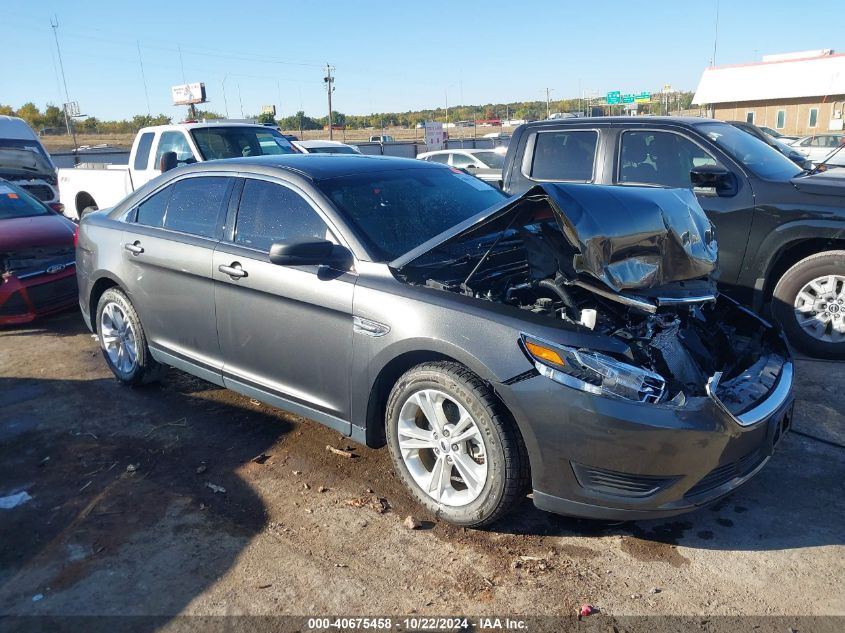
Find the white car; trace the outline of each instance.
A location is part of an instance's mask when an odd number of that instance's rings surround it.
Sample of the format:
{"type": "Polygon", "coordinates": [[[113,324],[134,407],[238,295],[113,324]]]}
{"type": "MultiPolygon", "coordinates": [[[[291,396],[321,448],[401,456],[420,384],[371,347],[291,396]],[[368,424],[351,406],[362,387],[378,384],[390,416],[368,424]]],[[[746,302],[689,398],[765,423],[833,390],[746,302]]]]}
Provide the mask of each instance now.
{"type": "Polygon", "coordinates": [[[61,211],[57,186],[57,175],[56,166],[35,133],[24,120],[17,117],[2,115],[0,119],[0,178],[19,186],[34,197],[57,211],[61,211]]]}
{"type": "Polygon", "coordinates": [[[418,159],[445,164],[456,168],[462,169],[484,181],[499,187],[502,177],[502,171],[504,164],[504,154],[496,149],[457,149],[441,150],[422,153],[417,156],[418,159]]]}
{"type": "Polygon", "coordinates": [[[809,136],[805,136],[789,144],[794,148],[815,163],[820,163],[845,141],[845,132],[826,132],[809,136]]]}
{"type": "Polygon", "coordinates": [[[346,144],[340,142],[328,140],[298,140],[296,141],[291,141],[292,145],[304,153],[317,153],[321,154],[325,153],[346,154],[362,154],[357,146],[346,144]]]}
{"type": "Polygon", "coordinates": [[[107,164],[82,164],[72,168],[58,170],[59,187],[65,215],[75,221],[87,212],[112,206],[136,189],[168,170],[186,164],[218,159],[297,153],[288,140],[270,126],[219,121],[166,125],[143,128],[136,135],[127,165],[107,164]]]}

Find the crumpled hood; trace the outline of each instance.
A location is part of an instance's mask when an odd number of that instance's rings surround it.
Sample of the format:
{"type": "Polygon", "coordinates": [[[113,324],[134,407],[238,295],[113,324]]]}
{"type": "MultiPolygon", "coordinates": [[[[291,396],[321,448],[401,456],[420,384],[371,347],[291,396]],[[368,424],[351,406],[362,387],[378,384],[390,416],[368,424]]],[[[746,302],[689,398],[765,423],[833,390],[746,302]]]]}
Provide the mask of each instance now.
{"type": "Polygon", "coordinates": [[[0,170],[5,172],[12,171],[19,173],[26,173],[32,175],[46,175],[55,176],[55,172],[54,168],[46,158],[36,150],[23,148],[0,148],[0,170]]]}
{"type": "Polygon", "coordinates": [[[718,247],[712,225],[692,192],[686,189],[546,183],[534,187],[519,197],[507,200],[450,229],[390,263],[391,268],[398,270],[436,248],[468,238],[531,224],[542,216],[542,209],[551,210],[572,251],[572,267],[575,273],[588,275],[600,280],[614,291],[652,288],[675,282],[710,276],[717,270],[718,247]]]}

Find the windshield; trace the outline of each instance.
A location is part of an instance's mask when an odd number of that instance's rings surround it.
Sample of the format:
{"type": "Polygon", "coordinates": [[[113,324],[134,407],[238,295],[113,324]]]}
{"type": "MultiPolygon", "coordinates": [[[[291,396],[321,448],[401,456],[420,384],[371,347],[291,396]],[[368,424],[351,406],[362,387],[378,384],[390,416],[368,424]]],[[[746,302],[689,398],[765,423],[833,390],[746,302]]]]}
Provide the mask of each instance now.
{"type": "MultiPolygon", "coordinates": [[[[54,169],[48,155],[41,145],[33,140],[17,139],[0,138],[0,150],[23,150],[31,152],[42,160],[35,159],[37,168],[44,169],[51,171],[54,169]]],[[[6,166],[16,165],[19,159],[10,157],[11,164],[6,166]]]]}
{"type": "Polygon", "coordinates": [[[191,130],[191,134],[204,160],[209,160],[269,155],[292,154],[297,152],[286,138],[275,130],[259,127],[227,127],[218,127],[198,128],[191,130]]]}
{"type": "Polygon", "coordinates": [[[16,187],[11,186],[7,183],[0,182],[0,220],[47,215],[52,214],[46,207],[16,187]]]}
{"type": "Polygon", "coordinates": [[[413,168],[397,171],[363,173],[325,180],[316,184],[334,204],[379,261],[390,261],[500,201],[506,196],[498,190],[474,177],[450,168],[413,168]]]}
{"type": "Polygon", "coordinates": [[[307,147],[304,150],[309,153],[323,153],[346,154],[360,154],[354,148],[340,145],[342,146],[307,147]]]}
{"type": "Polygon", "coordinates": [[[759,176],[763,178],[774,180],[785,180],[799,175],[802,171],[796,164],[772,147],[759,139],[731,125],[720,123],[704,123],[696,127],[724,151],[759,176]]]}
{"type": "Polygon", "coordinates": [[[473,154],[475,158],[484,163],[489,169],[503,169],[504,165],[504,155],[496,152],[491,151],[489,152],[476,152],[473,154]]]}

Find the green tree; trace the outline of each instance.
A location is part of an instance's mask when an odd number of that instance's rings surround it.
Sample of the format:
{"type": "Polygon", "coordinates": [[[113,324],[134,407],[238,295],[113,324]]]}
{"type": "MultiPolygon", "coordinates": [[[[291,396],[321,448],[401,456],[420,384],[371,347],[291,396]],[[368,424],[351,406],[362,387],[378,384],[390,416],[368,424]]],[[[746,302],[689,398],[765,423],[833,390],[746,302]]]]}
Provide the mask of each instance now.
{"type": "Polygon", "coordinates": [[[65,125],[64,113],[60,108],[52,104],[47,104],[43,118],[43,127],[53,128],[62,127],[65,125]]]}
{"type": "Polygon", "coordinates": [[[27,102],[18,109],[15,114],[26,121],[33,129],[37,130],[43,127],[43,116],[38,108],[31,102],[27,102]]]}

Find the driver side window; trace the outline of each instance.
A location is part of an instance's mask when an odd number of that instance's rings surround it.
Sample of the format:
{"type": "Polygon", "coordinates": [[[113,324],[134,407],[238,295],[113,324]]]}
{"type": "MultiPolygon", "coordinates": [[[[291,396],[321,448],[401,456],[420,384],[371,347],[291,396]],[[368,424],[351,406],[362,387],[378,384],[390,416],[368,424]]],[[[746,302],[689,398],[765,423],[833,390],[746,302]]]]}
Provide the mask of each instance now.
{"type": "Polygon", "coordinates": [[[312,238],[328,240],[337,243],[328,226],[309,203],[298,193],[287,187],[266,181],[247,178],[241,195],[235,228],[235,243],[268,252],[273,242],[281,239],[300,238],[312,238]]]}
{"type": "Polygon", "coordinates": [[[197,162],[194,156],[186,137],[182,132],[176,131],[168,131],[162,133],[160,137],[153,167],[159,169],[161,156],[166,152],[175,152],[177,157],[177,164],[182,165],[197,162]]]}
{"type": "Polygon", "coordinates": [[[692,188],[690,172],[693,168],[708,165],[717,165],[717,160],[695,143],[681,135],[669,132],[651,131],[627,131],[622,134],[619,162],[619,183],[648,184],[676,188],[692,188]]]}

